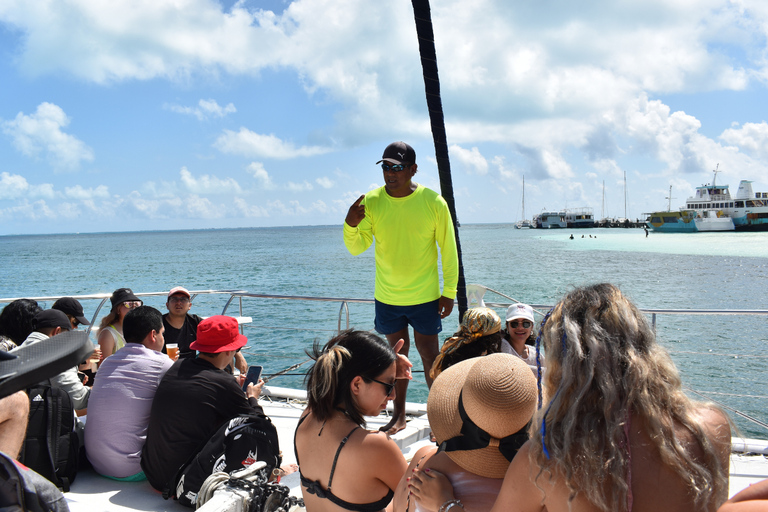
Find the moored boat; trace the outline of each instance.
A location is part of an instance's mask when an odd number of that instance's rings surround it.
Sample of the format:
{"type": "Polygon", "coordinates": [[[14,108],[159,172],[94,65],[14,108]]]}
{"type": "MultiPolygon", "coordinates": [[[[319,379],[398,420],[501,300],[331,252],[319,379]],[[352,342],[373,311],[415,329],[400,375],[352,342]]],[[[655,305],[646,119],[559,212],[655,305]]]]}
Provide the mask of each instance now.
{"type": "Polygon", "coordinates": [[[536,227],[544,229],[559,228],[566,228],[567,225],[565,217],[566,213],[565,211],[544,211],[537,216],[537,222],[536,227]]]}
{"type": "Polygon", "coordinates": [[[722,211],[710,210],[705,210],[698,212],[694,222],[698,232],[729,231],[735,230],[732,218],[722,215],[722,211]]]}
{"type": "Polygon", "coordinates": [[[646,222],[647,227],[656,232],[687,233],[697,232],[697,227],[694,221],[696,217],[696,212],[692,210],[681,210],[679,211],[663,211],[650,213],[646,222]]]}
{"type": "Polygon", "coordinates": [[[582,208],[566,209],[565,219],[568,228],[590,228],[595,227],[595,222],[592,208],[588,207],[584,207],[582,208]]]}

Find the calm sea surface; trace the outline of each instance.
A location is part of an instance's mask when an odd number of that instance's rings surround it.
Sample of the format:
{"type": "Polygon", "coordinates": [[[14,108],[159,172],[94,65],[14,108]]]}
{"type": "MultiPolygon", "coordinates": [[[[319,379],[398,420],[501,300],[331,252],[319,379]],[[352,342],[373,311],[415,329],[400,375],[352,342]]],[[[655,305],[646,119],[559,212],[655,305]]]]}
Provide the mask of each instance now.
{"type": "MultiPolygon", "coordinates": [[[[0,298],[108,293],[119,287],[129,286],[136,292],[159,292],[180,284],[191,290],[242,290],[261,294],[372,299],[374,280],[373,249],[354,258],[344,248],[340,226],[0,237],[0,298]]],[[[768,309],[768,233],[649,234],[637,229],[539,230],[515,230],[512,225],[463,225],[460,234],[466,282],[480,284],[530,304],[553,304],[571,287],[604,281],[616,284],[642,308],[697,309],[768,309]]],[[[766,371],[768,367],[768,316],[658,315],[657,330],[660,343],[671,352],[687,386],[763,422],[768,422],[766,371]]],[[[245,331],[249,338],[248,361],[264,365],[268,375],[307,359],[303,351],[315,341],[325,342],[337,327],[340,303],[244,298],[243,314],[254,319],[245,331]]],[[[349,308],[352,327],[373,330],[373,305],[352,303],[349,308]]],[[[228,297],[201,295],[194,300],[193,312],[203,315],[220,314],[228,297]]],[[[744,436],[767,438],[768,430],[731,413],[744,436]]],[[[409,401],[424,401],[427,393],[422,374],[417,373],[409,391],[409,401]]],[[[301,387],[305,366],[273,381],[275,385],[301,387]]],[[[457,330],[457,313],[445,321],[441,340],[457,330]]],[[[165,312],[164,297],[150,297],[145,302],[165,312]]],[[[83,301],[89,319],[100,301],[83,301]]],[[[510,301],[487,291],[485,299],[502,303],[510,301]]],[[[227,312],[237,315],[237,302],[227,312]]]]}

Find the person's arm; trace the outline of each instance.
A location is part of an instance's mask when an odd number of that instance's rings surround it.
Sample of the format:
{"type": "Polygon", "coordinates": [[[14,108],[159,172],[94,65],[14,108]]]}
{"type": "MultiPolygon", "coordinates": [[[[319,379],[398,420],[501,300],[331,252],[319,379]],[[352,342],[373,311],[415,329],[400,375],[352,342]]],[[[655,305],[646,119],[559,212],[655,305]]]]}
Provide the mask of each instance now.
{"type": "Polygon", "coordinates": [[[75,410],[81,410],[87,408],[91,388],[82,384],[77,374],[77,366],[72,368],[52,377],[51,381],[53,385],[62,389],[69,395],[72,400],[73,406],[75,410]]]}
{"type": "Polygon", "coordinates": [[[414,455],[410,463],[397,486],[394,497],[388,509],[397,512],[402,512],[408,510],[408,512],[415,512],[415,507],[408,498],[410,490],[410,484],[414,471],[418,467],[422,467],[436,451],[436,447],[431,445],[420,448],[414,455]]]}
{"type": "Polygon", "coordinates": [[[443,278],[443,288],[441,300],[441,308],[448,305],[443,303],[443,299],[450,299],[450,308],[452,309],[457,290],[459,273],[458,254],[453,222],[447,204],[443,198],[439,196],[438,201],[437,224],[435,234],[436,241],[440,249],[443,278]]]}
{"type": "Polygon", "coordinates": [[[364,200],[365,196],[363,195],[351,206],[344,223],[343,230],[344,243],[348,250],[353,255],[357,255],[362,253],[369,248],[373,240],[370,221],[369,217],[365,214],[365,205],[360,203],[364,200]]]}
{"type": "Polygon", "coordinates": [[[428,469],[414,471],[409,486],[412,501],[418,502],[421,509],[435,512],[439,510],[443,504],[455,499],[455,497],[452,484],[444,474],[433,469],[428,469]]]}
{"type": "MultiPolygon", "coordinates": [[[[534,479],[539,472],[539,468],[531,468],[529,457],[529,450],[531,441],[527,441],[520,449],[513,459],[507,471],[500,492],[490,512],[505,512],[510,509],[510,504],[514,502],[516,512],[541,512],[546,510],[543,500],[542,491],[536,486],[534,479]]],[[[546,475],[542,475],[539,482],[546,481],[546,475]]]]}
{"type": "Polygon", "coordinates": [[[98,342],[101,353],[101,357],[100,361],[102,361],[107,357],[113,354],[116,344],[116,342],[112,333],[109,329],[105,327],[105,328],[100,330],[98,338],[98,342]]]}
{"type": "Polygon", "coordinates": [[[718,512],[764,512],[768,510],[768,479],[753,484],[736,494],[718,509],[718,512]]]}
{"type": "Polygon", "coordinates": [[[407,468],[407,464],[400,449],[394,441],[386,434],[382,432],[369,432],[363,442],[362,453],[370,454],[372,463],[371,466],[375,472],[375,477],[383,483],[390,489],[395,491],[402,476],[407,468]]]}
{"type": "Polygon", "coordinates": [[[248,364],[241,352],[237,351],[234,357],[234,364],[237,369],[243,375],[247,374],[248,368],[248,364]]]}

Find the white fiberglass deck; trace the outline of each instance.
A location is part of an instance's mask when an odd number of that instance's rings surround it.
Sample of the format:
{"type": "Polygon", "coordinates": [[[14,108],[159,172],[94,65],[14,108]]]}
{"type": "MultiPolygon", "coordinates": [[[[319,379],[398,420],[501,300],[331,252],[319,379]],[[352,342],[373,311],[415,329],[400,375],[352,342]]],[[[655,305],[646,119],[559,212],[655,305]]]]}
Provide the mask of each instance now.
{"type": "MultiPolygon", "coordinates": [[[[136,483],[114,481],[100,476],[90,470],[78,474],[71,491],[65,494],[72,512],[115,511],[190,511],[172,500],[167,501],[145,481],[136,483]]],[[[734,449],[738,451],[750,451],[756,455],[732,454],[730,472],[730,496],[753,483],[768,478],[768,440],[742,440],[734,438],[734,449]]],[[[294,430],[304,407],[303,403],[287,401],[270,401],[269,397],[262,397],[260,403],[277,428],[283,457],[283,465],[296,463],[293,449],[294,430]]],[[[428,443],[429,427],[423,404],[408,404],[409,413],[424,414],[409,421],[407,428],[393,437],[408,459],[421,446],[428,443]]],[[[281,483],[291,488],[291,495],[301,496],[298,471],[284,478],[281,483]]],[[[303,398],[303,391],[266,387],[265,392],[284,397],[303,398]]],[[[368,419],[369,428],[374,429],[383,425],[389,420],[385,415],[368,419]]]]}

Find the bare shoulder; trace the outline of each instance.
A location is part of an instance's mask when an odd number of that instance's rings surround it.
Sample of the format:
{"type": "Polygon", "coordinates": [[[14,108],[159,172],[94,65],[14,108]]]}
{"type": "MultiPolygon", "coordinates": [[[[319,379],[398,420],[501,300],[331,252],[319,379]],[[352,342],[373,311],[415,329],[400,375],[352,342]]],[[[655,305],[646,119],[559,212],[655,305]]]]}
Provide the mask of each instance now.
{"type": "Polygon", "coordinates": [[[724,412],[718,408],[713,407],[701,406],[696,410],[696,414],[704,431],[713,441],[718,443],[727,442],[730,447],[731,436],[730,421],[724,412]]]}

